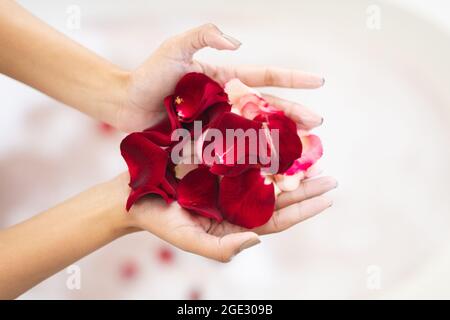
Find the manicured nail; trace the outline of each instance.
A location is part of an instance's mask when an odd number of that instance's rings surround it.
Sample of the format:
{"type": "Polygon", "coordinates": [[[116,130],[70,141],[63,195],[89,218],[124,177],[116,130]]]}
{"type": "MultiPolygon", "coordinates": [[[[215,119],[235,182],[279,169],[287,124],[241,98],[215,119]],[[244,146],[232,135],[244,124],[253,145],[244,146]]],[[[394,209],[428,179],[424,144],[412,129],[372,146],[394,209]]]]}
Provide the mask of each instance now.
{"type": "Polygon", "coordinates": [[[223,33],[222,32],[222,37],[223,37],[235,47],[237,48],[241,46],[242,43],[238,40],[231,36],[227,35],[223,33]]]}

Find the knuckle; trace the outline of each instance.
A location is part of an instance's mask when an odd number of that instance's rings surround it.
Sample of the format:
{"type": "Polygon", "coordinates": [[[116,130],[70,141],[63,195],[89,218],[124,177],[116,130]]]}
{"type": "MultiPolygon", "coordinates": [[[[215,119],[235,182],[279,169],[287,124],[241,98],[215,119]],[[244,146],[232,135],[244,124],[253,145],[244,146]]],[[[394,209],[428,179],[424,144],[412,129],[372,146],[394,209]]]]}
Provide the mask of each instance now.
{"type": "Polygon", "coordinates": [[[309,191],[308,182],[302,182],[299,189],[301,199],[304,200],[309,198],[309,191]]]}
{"type": "Polygon", "coordinates": [[[201,30],[202,29],[206,31],[215,31],[219,30],[217,26],[213,23],[209,22],[210,23],[207,23],[201,26],[201,30]]]}
{"type": "Polygon", "coordinates": [[[297,212],[299,216],[302,216],[304,211],[304,206],[303,202],[299,202],[295,205],[297,206],[296,210],[297,208],[297,212]]]}
{"type": "Polygon", "coordinates": [[[279,222],[280,217],[279,217],[280,215],[278,211],[274,213],[272,217],[272,221],[273,225],[275,231],[278,232],[282,230],[280,224],[280,220],[279,222]]]}

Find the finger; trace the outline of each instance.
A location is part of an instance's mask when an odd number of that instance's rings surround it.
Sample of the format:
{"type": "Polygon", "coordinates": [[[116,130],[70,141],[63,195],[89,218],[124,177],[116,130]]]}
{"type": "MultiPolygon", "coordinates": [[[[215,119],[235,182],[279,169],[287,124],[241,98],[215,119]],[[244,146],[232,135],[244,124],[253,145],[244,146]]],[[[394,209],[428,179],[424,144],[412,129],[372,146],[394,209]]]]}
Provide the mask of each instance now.
{"type": "Polygon", "coordinates": [[[246,249],[259,243],[260,241],[257,234],[253,232],[243,232],[233,233],[220,237],[214,236],[207,233],[199,232],[197,233],[189,233],[189,236],[183,235],[183,239],[181,248],[187,251],[212,259],[222,262],[229,262],[237,254],[246,249]]]}
{"type": "Polygon", "coordinates": [[[177,58],[190,59],[199,50],[206,47],[214,48],[220,50],[235,50],[239,48],[241,44],[239,41],[230,36],[224,34],[213,24],[209,23],[190,30],[182,34],[173,37],[166,41],[162,47],[177,58]]]}
{"type": "Polygon", "coordinates": [[[282,209],[275,211],[270,221],[263,226],[252,230],[260,234],[265,234],[279,232],[288,229],[288,228],[316,215],[332,205],[332,201],[328,198],[324,196],[320,196],[302,201],[291,205],[282,209]]]}
{"type": "Polygon", "coordinates": [[[290,118],[294,121],[299,124],[300,128],[304,130],[309,130],[322,124],[324,119],[306,107],[300,104],[286,100],[267,94],[262,94],[263,98],[271,105],[281,110],[290,118]]]}
{"type": "Polygon", "coordinates": [[[295,203],[303,201],[323,194],[337,187],[337,181],[332,177],[319,177],[321,178],[306,180],[302,181],[297,189],[293,191],[285,192],[280,193],[277,198],[276,207],[277,209],[281,209],[285,207],[289,206],[295,203]]]}
{"type": "Polygon", "coordinates": [[[217,71],[223,74],[223,78],[230,80],[234,78],[239,78],[245,85],[256,87],[269,86],[291,88],[297,88],[312,89],[322,87],[325,81],[323,77],[310,73],[298,70],[273,67],[243,66],[234,66],[232,67],[219,67],[217,71]]]}

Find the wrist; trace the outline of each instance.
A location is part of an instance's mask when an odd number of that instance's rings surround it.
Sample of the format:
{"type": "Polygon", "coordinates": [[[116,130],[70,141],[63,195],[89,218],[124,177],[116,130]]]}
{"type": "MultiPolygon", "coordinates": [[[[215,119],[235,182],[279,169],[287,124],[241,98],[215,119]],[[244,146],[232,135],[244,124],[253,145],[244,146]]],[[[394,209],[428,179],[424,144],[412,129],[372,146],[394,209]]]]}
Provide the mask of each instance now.
{"type": "Polygon", "coordinates": [[[128,90],[131,79],[131,75],[129,71],[123,70],[115,66],[112,66],[108,74],[107,86],[106,86],[104,94],[101,94],[106,101],[106,106],[107,107],[103,108],[104,114],[100,117],[116,128],[120,130],[122,125],[120,122],[120,114],[127,103],[128,99],[128,90]]]}
{"type": "Polygon", "coordinates": [[[128,186],[129,178],[128,172],[126,172],[103,184],[103,186],[106,192],[106,199],[103,200],[108,207],[105,211],[106,213],[107,222],[112,233],[116,234],[118,237],[141,230],[136,227],[137,226],[131,213],[126,211],[125,206],[128,196],[130,190],[128,186]]]}

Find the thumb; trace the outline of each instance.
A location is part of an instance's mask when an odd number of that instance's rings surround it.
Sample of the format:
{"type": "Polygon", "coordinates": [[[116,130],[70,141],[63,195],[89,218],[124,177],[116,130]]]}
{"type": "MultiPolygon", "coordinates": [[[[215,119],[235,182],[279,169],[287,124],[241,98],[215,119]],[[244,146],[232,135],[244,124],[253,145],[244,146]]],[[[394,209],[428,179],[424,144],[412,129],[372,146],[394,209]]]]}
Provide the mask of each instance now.
{"type": "Polygon", "coordinates": [[[197,233],[188,239],[184,236],[183,242],[180,247],[183,249],[203,256],[212,259],[222,262],[229,262],[237,254],[246,249],[259,243],[260,241],[257,234],[253,232],[240,232],[228,234],[222,237],[218,237],[207,233],[197,233]]]}
{"type": "Polygon", "coordinates": [[[257,234],[253,232],[240,232],[226,235],[219,239],[219,244],[218,251],[221,252],[219,260],[223,262],[228,262],[232,259],[238,254],[242,251],[258,244],[261,242],[257,234]]]}
{"type": "Polygon", "coordinates": [[[187,59],[191,59],[194,54],[202,48],[209,47],[221,50],[235,50],[239,48],[241,44],[238,40],[221,32],[214,24],[210,23],[190,30],[182,34],[173,37],[168,40],[163,47],[172,54],[176,55],[181,58],[187,59]]]}

